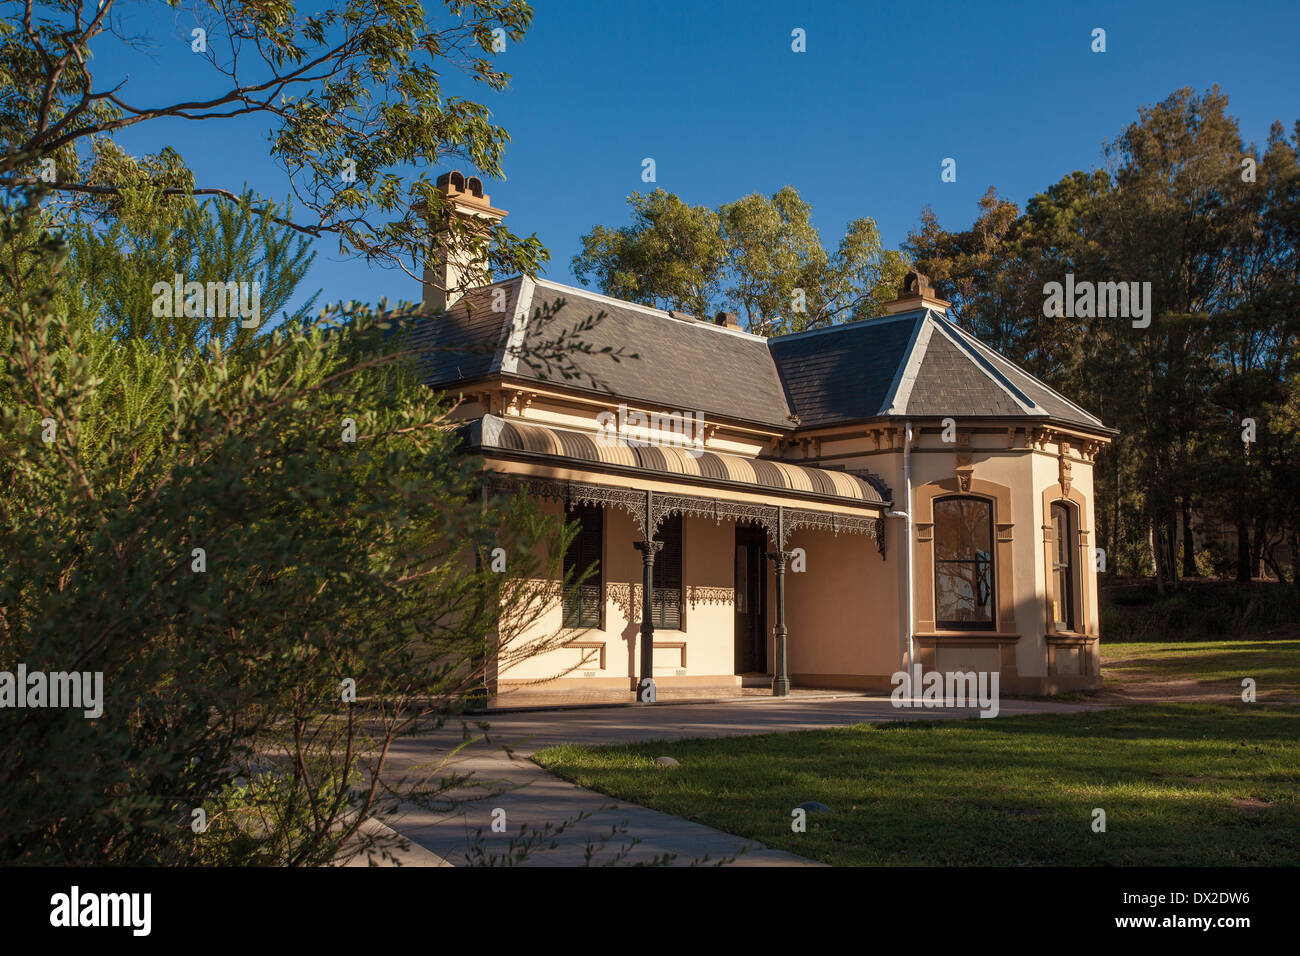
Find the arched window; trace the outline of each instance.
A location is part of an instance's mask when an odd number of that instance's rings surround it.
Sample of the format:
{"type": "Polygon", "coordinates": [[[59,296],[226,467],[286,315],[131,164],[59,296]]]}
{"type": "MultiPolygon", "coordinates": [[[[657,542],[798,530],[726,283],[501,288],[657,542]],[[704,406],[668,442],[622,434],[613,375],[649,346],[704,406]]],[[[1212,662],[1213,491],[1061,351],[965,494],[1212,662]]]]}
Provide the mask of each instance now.
{"type": "Polygon", "coordinates": [[[994,609],[996,605],[993,553],[993,509],[991,500],[970,496],[953,496],[935,500],[933,506],[933,524],[936,627],[943,630],[991,630],[995,627],[994,609]]]}
{"type": "Polygon", "coordinates": [[[1053,533],[1052,565],[1050,571],[1053,577],[1053,620],[1056,631],[1075,631],[1074,595],[1075,591],[1075,570],[1072,552],[1073,531],[1070,508],[1064,502],[1056,502],[1051,505],[1051,522],[1053,533]]]}

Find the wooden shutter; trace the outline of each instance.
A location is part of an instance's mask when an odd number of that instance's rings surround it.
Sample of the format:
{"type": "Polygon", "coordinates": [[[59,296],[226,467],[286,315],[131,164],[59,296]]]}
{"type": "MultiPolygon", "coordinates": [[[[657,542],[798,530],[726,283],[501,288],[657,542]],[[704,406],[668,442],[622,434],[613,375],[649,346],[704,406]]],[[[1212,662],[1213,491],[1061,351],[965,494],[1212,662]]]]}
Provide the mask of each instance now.
{"type": "Polygon", "coordinates": [[[663,542],[663,547],[656,556],[653,575],[652,619],[655,626],[670,629],[681,629],[682,570],[683,566],[682,543],[682,516],[676,515],[664,519],[654,539],[663,542]]]}
{"type": "Polygon", "coordinates": [[[601,565],[603,545],[603,510],[597,507],[583,506],[573,511],[573,518],[580,526],[565,555],[564,574],[569,583],[565,590],[564,601],[564,625],[568,627],[599,627],[601,623],[603,570],[601,565]],[[580,586],[573,581],[590,567],[591,572],[580,586]]]}

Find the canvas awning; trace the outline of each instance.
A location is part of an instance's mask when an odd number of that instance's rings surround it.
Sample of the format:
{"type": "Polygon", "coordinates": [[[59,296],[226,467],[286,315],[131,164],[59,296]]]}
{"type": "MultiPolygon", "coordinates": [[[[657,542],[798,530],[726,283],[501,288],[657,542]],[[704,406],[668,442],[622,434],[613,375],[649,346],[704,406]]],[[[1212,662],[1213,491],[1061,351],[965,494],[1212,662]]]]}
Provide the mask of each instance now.
{"type": "Polygon", "coordinates": [[[591,434],[488,415],[470,423],[467,436],[469,448],[489,459],[530,463],[547,472],[558,468],[568,475],[582,472],[582,480],[556,479],[534,469],[530,474],[512,474],[509,480],[530,482],[533,491],[545,497],[625,508],[645,532],[647,520],[654,527],[666,514],[679,513],[756,522],[766,527],[779,548],[798,527],[875,536],[883,555],[887,488],[857,474],[731,454],[669,446],[641,446],[618,442],[602,442],[591,434]],[[673,486],[667,494],[656,492],[651,500],[626,479],[644,478],[647,488],[673,486]],[[618,484],[603,485],[597,472],[620,477],[618,484]]]}

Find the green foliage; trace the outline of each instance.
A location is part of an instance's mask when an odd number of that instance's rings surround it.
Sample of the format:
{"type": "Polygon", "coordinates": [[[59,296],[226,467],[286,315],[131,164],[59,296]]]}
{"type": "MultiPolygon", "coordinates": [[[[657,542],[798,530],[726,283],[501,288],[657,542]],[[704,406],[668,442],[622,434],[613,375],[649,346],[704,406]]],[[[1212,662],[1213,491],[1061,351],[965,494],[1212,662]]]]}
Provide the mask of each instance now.
{"type": "Polygon", "coordinates": [[[5,709],[0,744],[6,795],[0,810],[0,858],[10,862],[85,864],[215,863],[320,864],[383,842],[357,829],[400,788],[408,800],[439,800],[457,777],[412,791],[383,772],[393,738],[454,716],[482,688],[485,671],[552,648],[556,638],[521,639],[550,604],[567,534],[521,499],[483,499],[478,462],[463,455],[440,400],[420,384],[402,344],[409,310],[348,309],[247,334],[214,317],[137,323],[142,291],[184,261],[200,275],[264,275],[275,296],[289,297],[306,259],[246,204],[229,213],[178,210],[169,233],[132,220],[100,237],[64,229],[31,205],[5,215],[0,246],[0,541],[0,670],[103,672],[103,715],[92,720],[71,709],[5,709]],[[507,551],[507,573],[492,573],[483,557],[495,546],[507,551]],[[210,818],[206,833],[190,829],[196,807],[210,818]],[[345,419],[356,422],[356,442],[345,441],[345,419]],[[122,243],[133,255],[115,258],[110,249],[122,243]]]}
{"type": "Polygon", "coordinates": [[[1300,619],[1300,595],[1294,587],[1277,582],[1258,581],[1245,584],[1233,582],[1192,582],[1175,593],[1159,594],[1151,587],[1133,584],[1112,586],[1102,591],[1102,628],[1107,642],[1151,641],[1155,636],[1174,641],[1196,641],[1220,638],[1255,639],[1293,625],[1300,619]]]}
{"type": "Polygon", "coordinates": [[[585,284],[590,275],[605,294],[632,301],[706,316],[717,291],[725,255],[718,214],[706,207],[692,207],[660,188],[646,195],[635,193],[627,198],[633,217],[633,225],[611,230],[599,225],[581,239],[583,250],[573,261],[574,274],[585,284]]]}
{"type": "Polygon", "coordinates": [[[139,48],[175,42],[175,23],[170,0],[145,0],[146,12],[132,24],[154,24],[158,34],[121,32],[115,0],[106,0],[89,12],[79,4],[9,5],[15,15],[0,21],[0,187],[12,189],[43,183],[77,214],[108,221],[122,214],[128,191],[150,186],[168,196],[209,195],[237,205],[241,186],[229,181],[196,183],[184,157],[169,147],[147,157],[132,157],[114,139],[121,131],[175,118],[219,127],[232,119],[259,116],[271,124],[271,155],[286,172],[300,215],[279,220],[308,236],[337,238],[341,253],[359,252],[377,264],[398,267],[419,280],[433,222],[441,242],[481,244],[494,271],[535,273],[548,256],[535,236],[520,238],[498,223],[487,228],[452,216],[427,173],[453,159],[472,164],[483,176],[501,178],[508,132],[492,124],[487,106],[449,91],[448,72],[492,91],[502,91],[511,79],[495,62],[494,30],[519,43],[532,23],[532,9],[521,0],[448,1],[437,12],[410,0],[331,0],[303,12],[290,0],[241,0],[198,4],[197,17],[206,32],[206,48],[191,56],[206,96],[170,99],[165,88],[141,104],[123,90],[139,48]],[[45,159],[53,162],[53,180],[42,180],[45,159]]]}
{"type": "Polygon", "coordinates": [[[582,238],[582,250],[573,260],[574,274],[585,284],[590,277],[605,294],[706,317],[719,308],[739,313],[750,332],[769,335],[795,331],[820,323],[857,320],[880,314],[883,303],[893,299],[908,264],[899,252],[883,249],[876,223],[867,217],[851,221],[834,255],[828,254],[811,219],[811,208],[792,186],[785,186],[769,198],[756,193],[715,209],[689,205],[663,189],[627,197],[633,216],[633,225],[612,229],[599,225],[582,238]]]}
{"type": "Polygon", "coordinates": [[[1241,542],[1235,561],[1239,581],[1259,574],[1262,560],[1275,575],[1296,577],[1293,564],[1273,552],[1300,553],[1300,388],[1300,311],[1300,125],[1289,140],[1275,123],[1264,155],[1244,142],[1218,88],[1199,95],[1186,88],[1147,108],[1105,149],[1107,168],[1072,172],[1029,201],[1024,210],[988,191],[974,225],[959,232],[946,232],[928,211],[904,248],[951,302],[956,319],[995,348],[1121,431],[1096,468],[1098,540],[1121,573],[1149,574],[1153,560],[1161,587],[1203,569],[1194,548],[1179,556],[1174,542],[1190,528],[1201,546],[1212,546],[1225,527],[1241,542]],[[1151,327],[1135,328],[1123,317],[1080,318],[1043,316],[1044,284],[1064,281],[1069,272],[1079,281],[1151,283],[1151,327]],[[1241,439],[1242,422],[1249,417],[1257,422],[1257,442],[1247,447],[1241,439]],[[1244,158],[1256,164],[1253,182],[1243,169],[1244,158]]]}

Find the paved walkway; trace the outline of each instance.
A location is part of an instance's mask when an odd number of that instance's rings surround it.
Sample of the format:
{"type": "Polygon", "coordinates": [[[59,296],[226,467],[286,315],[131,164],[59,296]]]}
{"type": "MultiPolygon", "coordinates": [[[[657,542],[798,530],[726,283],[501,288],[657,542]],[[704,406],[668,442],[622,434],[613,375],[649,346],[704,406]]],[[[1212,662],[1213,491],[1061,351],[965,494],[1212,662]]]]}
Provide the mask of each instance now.
{"type": "MultiPolygon", "coordinates": [[[[508,792],[480,796],[473,804],[450,816],[407,806],[400,819],[387,821],[416,846],[407,865],[462,865],[480,827],[485,852],[501,855],[522,824],[532,830],[566,821],[581,813],[593,814],[556,837],[557,848],[533,852],[522,865],[559,866],[583,865],[586,845],[609,837],[612,826],[622,828],[592,859],[593,866],[609,861],[635,837],[640,840],[620,862],[645,862],[664,854],[677,854],[673,865],[688,865],[701,858],[735,857],[735,865],[818,865],[810,861],[699,824],[605,796],[553,777],[527,758],[533,753],[559,743],[613,744],[645,740],[732,736],[844,726],[863,722],[968,717],[978,712],[972,709],[896,709],[886,696],[796,700],[763,698],[708,704],[675,704],[487,715],[493,742],[475,744],[459,753],[453,768],[436,768],[463,740],[460,724],[431,734],[397,740],[391,752],[392,776],[436,780],[450,772],[472,773],[479,788],[489,784],[508,792]],[[492,833],[493,809],[505,810],[507,833],[492,833]]],[[[1080,712],[1094,706],[1043,701],[1002,700],[1000,715],[1080,712]]]]}

